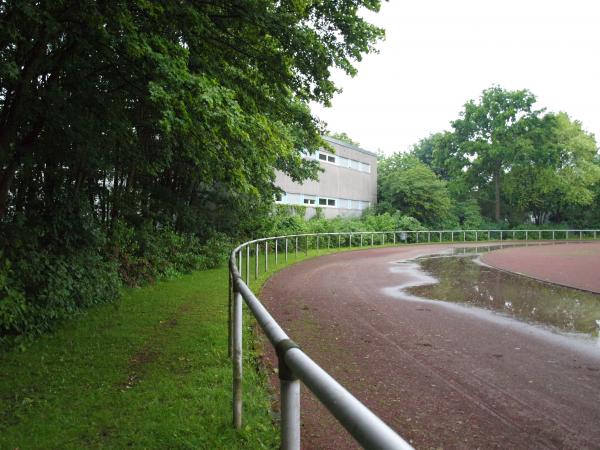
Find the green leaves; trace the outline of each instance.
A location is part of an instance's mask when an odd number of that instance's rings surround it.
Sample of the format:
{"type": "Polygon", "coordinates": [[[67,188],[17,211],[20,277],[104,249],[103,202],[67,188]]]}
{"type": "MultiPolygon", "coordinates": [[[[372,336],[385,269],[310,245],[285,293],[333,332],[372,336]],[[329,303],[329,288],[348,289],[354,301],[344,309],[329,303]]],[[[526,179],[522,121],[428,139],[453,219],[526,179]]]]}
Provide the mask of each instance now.
{"type": "Polygon", "coordinates": [[[6,256],[16,268],[11,283],[18,295],[4,288],[5,304],[18,317],[20,300],[25,300],[32,329],[46,330],[51,321],[75,312],[80,307],[116,298],[117,272],[127,283],[148,280],[218,261],[223,245],[222,232],[234,237],[256,233],[273,202],[275,170],[283,171],[298,181],[317,176],[318,162],[305,160],[301,152],[318,150],[325,125],[310,114],[309,101],[327,103],[337,90],[329,76],[333,66],[354,74],[354,62],[372,50],[383,32],[359,17],[359,8],[378,10],[379,0],[296,0],[282,3],[265,0],[210,2],[157,2],[148,0],[100,2],[70,0],[50,2],[9,2],[0,6],[0,230],[0,251],[10,249],[6,256]]]}
{"type": "Polygon", "coordinates": [[[452,206],[452,202],[446,187],[446,183],[440,180],[432,170],[412,155],[398,153],[388,158],[379,161],[378,199],[383,205],[387,204],[404,214],[415,218],[426,225],[438,225],[450,219],[452,206]]]}

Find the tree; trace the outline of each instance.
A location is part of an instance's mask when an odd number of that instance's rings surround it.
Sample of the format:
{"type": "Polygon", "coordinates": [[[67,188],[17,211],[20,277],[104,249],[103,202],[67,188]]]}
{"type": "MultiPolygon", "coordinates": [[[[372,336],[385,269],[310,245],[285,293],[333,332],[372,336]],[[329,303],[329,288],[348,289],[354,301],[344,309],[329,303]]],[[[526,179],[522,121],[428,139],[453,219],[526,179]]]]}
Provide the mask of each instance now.
{"type": "Polygon", "coordinates": [[[448,156],[457,158],[464,163],[465,174],[470,184],[480,190],[490,183],[494,186],[494,217],[497,222],[501,220],[502,179],[511,168],[513,161],[529,130],[531,122],[537,117],[538,112],[531,109],[536,100],[533,94],[527,90],[507,91],[497,85],[484,91],[477,103],[472,100],[466,103],[459,119],[452,123],[456,145],[456,153],[448,156]]]}
{"type": "MultiPolygon", "coordinates": [[[[379,10],[380,0],[280,2],[265,0],[181,2],[64,0],[0,2],[0,267],[12,267],[8,288],[24,294],[25,308],[32,315],[50,310],[50,302],[58,302],[51,318],[76,310],[83,296],[95,303],[100,292],[114,292],[116,266],[124,280],[129,270],[143,272],[148,280],[165,271],[168,260],[186,259],[195,264],[199,257],[195,250],[223,233],[236,238],[256,233],[254,217],[267,215],[273,203],[275,170],[279,169],[298,181],[317,176],[318,162],[304,159],[302,150],[315,151],[323,145],[324,124],[310,114],[309,102],[328,104],[337,89],[331,79],[332,67],[353,75],[356,71],[353,64],[373,48],[384,32],[361,18],[359,10],[379,10]]],[[[31,329],[37,320],[26,316],[24,324],[31,329]]],[[[0,313],[0,336],[5,332],[1,317],[11,317],[0,313]]],[[[10,333],[19,328],[11,322],[10,333]]]]}
{"type": "Polygon", "coordinates": [[[583,130],[579,122],[570,120],[567,114],[562,112],[557,114],[549,113],[539,120],[529,133],[530,139],[528,146],[523,146],[521,152],[516,156],[511,171],[507,176],[507,190],[513,206],[532,214],[537,224],[542,224],[551,217],[559,223],[563,217],[563,211],[569,207],[583,207],[592,204],[595,198],[594,187],[600,180],[600,169],[593,159],[597,156],[597,149],[594,137],[583,130]]]}
{"type": "Polygon", "coordinates": [[[330,137],[354,146],[359,147],[360,145],[358,142],[352,139],[344,132],[340,132],[338,133],[330,133],[330,137]]]}
{"type": "Polygon", "coordinates": [[[413,217],[426,225],[440,225],[452,219],[452,203],[444,181],[438,179],[434,172],[414,156],[409,154],[398,153],[379,161],[378,196],[382,209],[396,210],[405,215],[413,217]]]}
{"type": "Polygon", "coordinates": [[[329,76],[333,66],[354,75],[353,60],[359,60],[383,34],[358,16],[360,6],[377,11],[380,1],[343,2],[328,0],[293,4],[255,1],[225,2],[134,3],[118,1],[107,4],[92,2],[43,2],[34,8],[26,2],[3,3],[0,7],[0,165],[0,220],[14,204],[19,190],[13,182],[30,169],[35,177],[54,179],[48,189],[76,185],[81,190],[84,180],[111,187],[105,197],[112,215],[119,216],[123,206],[134,212],[150,201],[149,211],[164,210],[172,215],[172,198],[161,198],[166,189],[184,204],[205,185],[224,182],[233,190],[268,197],[272,195],[273,168],[281,169],[297,180],[316,175],[316,165],[301,158],[300,148],[317,150],[324,127],[309,113],[308,101],[328,104],[336,89],[329,76]]]}

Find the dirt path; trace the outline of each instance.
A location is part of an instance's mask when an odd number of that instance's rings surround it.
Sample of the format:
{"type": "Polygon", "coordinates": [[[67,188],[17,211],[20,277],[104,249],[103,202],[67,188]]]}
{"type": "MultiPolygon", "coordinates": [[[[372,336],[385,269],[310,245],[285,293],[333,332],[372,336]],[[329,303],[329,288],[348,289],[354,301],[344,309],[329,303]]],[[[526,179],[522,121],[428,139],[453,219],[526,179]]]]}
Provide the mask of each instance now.
{"type": "Polygon", "coordinates": [[[482,261],[491,266],[559,284],[600,293],[600,242],[580,243],[551,246],[520,247],[497,250],[482,256],[482,261]]]}
{"type": "MultiPolygon", "coordinates": [[[[327,256],[294,265],[275,275],[263,289],[261,299],[286,331],[308,354],[417,448],[600,448],[600,349],[494,315],[475,313],[475,308],[466,308],[441,302],[422,302],[397,299],[384,294],[383,288],[401,285],[410,275],[391,272],[394,262],[445,248],[431,245],[359,251],[327,256]]],[[[303,449],[336,449],[357,448],[352,439],[304,387],[302,393],[303,449]]]]}

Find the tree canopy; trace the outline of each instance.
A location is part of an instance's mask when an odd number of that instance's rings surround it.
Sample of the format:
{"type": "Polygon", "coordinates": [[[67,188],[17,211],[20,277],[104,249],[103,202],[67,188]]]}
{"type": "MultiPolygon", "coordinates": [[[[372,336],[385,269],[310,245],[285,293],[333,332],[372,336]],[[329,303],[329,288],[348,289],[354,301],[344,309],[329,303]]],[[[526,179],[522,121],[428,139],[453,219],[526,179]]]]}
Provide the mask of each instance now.
{"type": "Polygon", "coordinates": [[[101,285],[114,284],[116,269],[122,279],[137,279],[136,273],[148,278],[168,272],[171,262],[178,267],[194,266],[197,247],[224,233],[234,238],[260,232],[259,219],[269,212],[273,199],[276,168],[299,180],[316,176],[318,164],[302,158],[301,150],[318,150],[325,125],[311,115],[308,105],[311,101],[327,104],[337,90],[330,77],[333,67],[354,75],[354,63],[373,49],[383,32],[360,17],[359,9],[379,10],[380,0],[277,2],[266,0],[185,2],[77,0],[79,1],[0,2],[0,268],[0,295],[11,291],[12,301],[0,304],[0,333],[17,333],[22,312],[54,308],[54,318],[76,308],[84,285],[99,292],[114,293],[101,285]],[[44,290],[71,286],[63,295],[44,290]]]}
{"type": "Polygon", "coordinates": [[[452,204],[445,182],[439,179],[430,168],[413,155],[399,153],[390,157],[380,160],[378,167],[379,175],[378,189],[379,209],[383,211],[399,211],[418,220],[422,223],[428,225],[441,225],[450,219],[452,204]]]}
{"type": "MultiPolygon", "coordinates": [[[[594,136],[586,132],[578,121],[574,121],[564,112],[557,113],[534,110],[535,96],[527,90],[509,91],[496,85],[484,91],[478,101],[471,100],[466,103],[458,118],[451,123],[452,131],[434,133],[415,144],[409,152],[429,168],[437,178],[423,175],[421,186],[424,195],[438,181],[445,180],[445,190],[450,197],[453,220],[464,226],[478,227],[484,219],[497,226],[518,225],[533,219],[538,225],[549,222],[560,223],[566,220],[585,226],[600,226],[596,218],[600,216],[600,168],[597,145],[594,136]]],[[[405,160],[404,156],[395,155],[382,163],[385,175],[380,179],[381,200],[387,202],[396,196],[396,201],[392,206],[401,212],[408,213],[410,207],[405,203],[415,196],[411,189],[417,185],[405,179],[414,170],[400,164],[394,175],[389,175],[387,167],[390,161],[405,160]]],[[[391,205],[381,204],[384,209],[391,205]]]]}

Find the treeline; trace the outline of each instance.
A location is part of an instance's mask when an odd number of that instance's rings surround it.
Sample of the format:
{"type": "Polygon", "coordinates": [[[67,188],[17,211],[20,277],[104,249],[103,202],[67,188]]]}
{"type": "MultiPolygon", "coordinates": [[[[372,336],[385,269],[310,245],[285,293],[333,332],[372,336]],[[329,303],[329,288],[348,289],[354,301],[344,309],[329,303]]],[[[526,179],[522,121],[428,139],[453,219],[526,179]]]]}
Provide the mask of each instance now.
{"type": "Polygon", "coordinates": [[[380,1],[325,1],[297,3],[265,1],[144,2],[84,0],[80,1],[0,2],[0,341],[46,331],[53,323],[89,305],[116,300],[122,282],[133,285],[179,272],[219,264],[234,240],[259,234],[268,220],[275,192],[274,171],[280,169],[296,180],[317,176],[317,163],[303,159],[300,149],[314,151],[321,145],[322,123],[312,117],[308,105],[311,101],[327,104],[337,89],[330,80],[330,68],[337,67],[353,75],[353,62],[369,51],[384,33],[356,15],[359,8],[378,10],[380,1]]]}
{"type": "Polygon", "coordinates": [[[531,224],[553,226],[559,225],[579,228],[600,227],[600,158],[594,136],[582,129],[581,123],[573,120],[564,112],[556,113],[533,109],[536,97],[528,90],[510,91],[495,86],[484,91],[478,101],[467,101],[459,117],[451,123],[453,130],[434,134],[422,140],[407,153],[398,153],[379,161],[378,212],[397,211],[417,219],[424,225],[440,228],[513,228],[531,224]]]}

